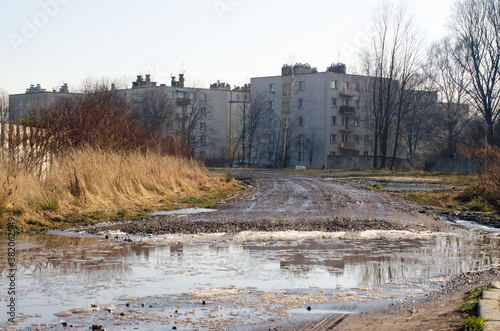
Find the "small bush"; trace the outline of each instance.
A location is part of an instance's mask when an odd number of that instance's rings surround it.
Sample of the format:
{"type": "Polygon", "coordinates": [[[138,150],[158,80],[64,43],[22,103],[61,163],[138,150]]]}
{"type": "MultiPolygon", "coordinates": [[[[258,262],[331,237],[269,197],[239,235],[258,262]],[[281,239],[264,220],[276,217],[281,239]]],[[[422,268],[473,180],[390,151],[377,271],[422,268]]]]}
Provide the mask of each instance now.
{"type": "Polygon", "coordinates": [[[233,175],[229,173],[226,173],[224,177],[226,183],[228,183],[232,181],[233,177],[233,175]]]}

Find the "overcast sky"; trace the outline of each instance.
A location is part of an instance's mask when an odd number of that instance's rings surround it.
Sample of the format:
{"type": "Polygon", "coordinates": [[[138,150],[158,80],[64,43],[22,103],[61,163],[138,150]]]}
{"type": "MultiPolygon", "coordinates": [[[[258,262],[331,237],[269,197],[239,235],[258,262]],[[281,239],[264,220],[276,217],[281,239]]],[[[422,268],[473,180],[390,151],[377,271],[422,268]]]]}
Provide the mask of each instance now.
{"type": "MultiPolygon", "coordinates": [[[[0,33],[0,87],[11,93],[23,93],[30,84],[39,84],[51,91],[66,81],[72,89],[80,86],[85,78],[108,77],[112,79],[149,73],[157,83],[169,83],[170,76],[185,72],[188,83],[205,87],[218,80],[235,85],[243,85],[253,77],[278,75],[283,64],[293,62],[308,63],[322,71],[332,63],[341,62],[348,64],[348,72],[354,72],[358,63],[358,51],[364,44],[374,8],[381,5],[381,0],[311,0],[307,1],[291,0],[186,0],[182,1],[162,0],[108,0],[24,0],[2,2],[0,33]]],[[[453,0],[409,0],[405,1],[430,42],[443,36],[453,0]]]]}

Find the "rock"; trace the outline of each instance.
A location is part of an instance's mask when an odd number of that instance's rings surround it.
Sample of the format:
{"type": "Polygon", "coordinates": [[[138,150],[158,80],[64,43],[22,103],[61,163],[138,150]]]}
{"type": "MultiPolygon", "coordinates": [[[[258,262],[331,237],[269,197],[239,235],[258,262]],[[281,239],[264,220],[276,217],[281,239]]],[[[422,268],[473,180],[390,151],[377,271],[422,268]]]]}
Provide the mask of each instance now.
{"type": "Polygon", "coordinates": [[[206,305],[206,301],[204,299],[202,302],[202,305],[206,305]]]}
{"type": "Polygon", "coordinates": [[[97,330],[102,331],[103,329],[103,324],[94,324],[91,326],[91,330],[97,330]]]}
{"type": "Polygon", "coordinates": [[[312,307],[311,309],[311,306],[308,306],[307,309],[309,311],[311,311],[312,307]]]}
{"type": "Polygon", "coordinates": [[[61,325],[64,327],[66,327],[68,325],[66,321],[61,321],[61,325]]]}

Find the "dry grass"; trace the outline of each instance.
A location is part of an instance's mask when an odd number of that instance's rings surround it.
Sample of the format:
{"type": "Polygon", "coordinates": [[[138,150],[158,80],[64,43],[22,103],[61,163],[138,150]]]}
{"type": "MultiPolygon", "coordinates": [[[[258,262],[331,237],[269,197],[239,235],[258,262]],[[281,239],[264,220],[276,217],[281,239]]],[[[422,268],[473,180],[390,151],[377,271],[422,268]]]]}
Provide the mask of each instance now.
{"type": "Polygon", "coordinates": [[[3,219],[0,228],[6,229],[6,216],[15,216],[21,230],[63,227],[69,224],[81,222],[85,223],[136,214],[147,211],[176,208],[172,203],[187,200],[203,201],[207,197],[212,198],[225,191],[236,188],[236,181],[227,179],[222,175],[208,172],[205,167],[196,161],[180,157],[162,156],[156,153],[124,152],[103,151],[95,148],[82,148],[68,151],[64,157],[58,158],[45,177],[41,180],[36,174],[4,166],[0,170],[0,181],[3,185],[0,197],[0,212],[3,219]]]}
{"type": "Polygon", "coordinates": [[[473,148],[462,147],[462,151],[472,160],[479,175],[477,180],[466,190],[461,195],[456,198],[463,202],[468,202],[475,201],[478,203],[484,202],[494,207],[495,209],[500,210],[500,148],[495,146],[488,146],[487,150],[483,148],[473,148]]]}

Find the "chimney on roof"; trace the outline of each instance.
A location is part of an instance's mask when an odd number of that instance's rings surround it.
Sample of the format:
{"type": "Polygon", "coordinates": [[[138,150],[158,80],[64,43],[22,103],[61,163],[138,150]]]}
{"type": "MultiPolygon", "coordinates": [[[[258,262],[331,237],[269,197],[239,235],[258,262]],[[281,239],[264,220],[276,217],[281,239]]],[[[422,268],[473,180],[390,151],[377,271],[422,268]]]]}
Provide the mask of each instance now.
{"type": "Polygon", "coordinates": [[[180,87],[184,87],[184,74],[179,74],[179,85],[180,87]]]}

